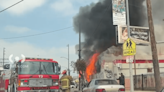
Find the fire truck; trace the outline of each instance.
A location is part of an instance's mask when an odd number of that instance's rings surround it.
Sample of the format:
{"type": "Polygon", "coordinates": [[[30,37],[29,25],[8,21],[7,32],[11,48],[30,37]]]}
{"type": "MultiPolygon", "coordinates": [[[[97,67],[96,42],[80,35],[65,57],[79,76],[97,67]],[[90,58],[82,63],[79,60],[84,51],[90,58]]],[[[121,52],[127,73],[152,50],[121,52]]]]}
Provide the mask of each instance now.
{"type": "Polygon", "coordinates": [[[11,71],[9,70],[1,70],[0,73],[0,92],[7,92],[9,81],[11,73],[11,71]]]}
{"type": "Polygon", "coordinates": [[[0,92],[59,92],[59,80],[60,70],[61,68],[57,61],[55,61],[52,59],[33,58],[32,58],[26,58],[23,60],[19,60],[19,61],[14,63],[11,69],[10,68],[11,73],[9,74],[10,76],[7,82],[6,79],[2,79],[0,80],[0,84],[4,85],[6,86],[2,86],[0,92]]]}

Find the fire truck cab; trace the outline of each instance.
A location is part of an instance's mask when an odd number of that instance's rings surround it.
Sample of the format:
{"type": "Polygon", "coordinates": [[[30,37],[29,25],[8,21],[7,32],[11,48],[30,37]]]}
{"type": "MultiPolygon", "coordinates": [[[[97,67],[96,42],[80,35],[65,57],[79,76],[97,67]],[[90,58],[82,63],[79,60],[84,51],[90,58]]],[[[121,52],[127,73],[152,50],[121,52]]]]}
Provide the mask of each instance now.
{"type": "Polygon", "coordinates": [[[11,69],[11,75],[9,81],[7,92],[59,92],[59,82],[60,68],[61,68],[57,61],[55,61],[52,59],[33,58],[32,58],[27,58],[23,60],[19,60],[18,62],[15,62],[11,69]]]}
{"type": "Polygon", "coordinates": [[[8,88],[9,81],[11,73],[11,71],[9,70],[1,70],[0,73],[0,92],[7,92],[8,88]]]}

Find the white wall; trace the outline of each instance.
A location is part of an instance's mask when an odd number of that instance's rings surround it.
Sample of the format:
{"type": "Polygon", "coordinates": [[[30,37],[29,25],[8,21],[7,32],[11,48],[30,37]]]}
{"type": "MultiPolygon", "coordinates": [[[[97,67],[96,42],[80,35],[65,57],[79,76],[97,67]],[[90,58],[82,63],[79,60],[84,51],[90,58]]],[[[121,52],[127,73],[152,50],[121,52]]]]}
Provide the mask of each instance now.
{"type": "MultiPolygon", "coordinates": [[[[138,64],[137,62],[136,67],[136,75],[147,74],[150,72],[147,72],[147,68],[152,68],[153,68],[153,67],[152,63],[142,63],[138,64]]],[[[127,63],[123,63],[119,65],[121,65],[121,68],[117,70],[121,73],[121,72],[127,77],[129,77],[129,64],[127,63]]],[[[160,72],[164,72],[164,63],[159,63],[160,68],[160,72]]],[[[134,68],[134,64],[132,65],[133,71],[132,70],[134,76],[135,73],[134,68]]],[[[152,69],[152,73],[154,73],[154,70],[152,69]]]]}

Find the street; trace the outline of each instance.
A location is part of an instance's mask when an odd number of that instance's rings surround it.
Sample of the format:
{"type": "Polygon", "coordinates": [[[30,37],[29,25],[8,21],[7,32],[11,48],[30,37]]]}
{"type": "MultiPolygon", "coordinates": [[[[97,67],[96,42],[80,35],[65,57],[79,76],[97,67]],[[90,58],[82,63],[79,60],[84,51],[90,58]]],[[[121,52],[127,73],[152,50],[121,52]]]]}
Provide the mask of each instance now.
{"type": "MultiPolygon", "coordinates": [[[[75,88],[71,89],[71,92],[81,92],[77,89],[73,89],[75,88]]],[[[133,91],[136,92],[156,92],[154,91],[133,91]]],[[[124,91],[127,92],[131,92],[129,91],[124,91]]]]}
{"type": "Polygon", "coordinates": [[[78,88],[73,88],[72,87],[71,92],[79,92],[78,88]]]}
{"type": "MultiPolygon", "coordinates": [[[[71,92],[79,92],[79,89],[77,88],[71,88],[71,92]]],[[[62,92],[61,89],[60,92],[62,92]]]]}

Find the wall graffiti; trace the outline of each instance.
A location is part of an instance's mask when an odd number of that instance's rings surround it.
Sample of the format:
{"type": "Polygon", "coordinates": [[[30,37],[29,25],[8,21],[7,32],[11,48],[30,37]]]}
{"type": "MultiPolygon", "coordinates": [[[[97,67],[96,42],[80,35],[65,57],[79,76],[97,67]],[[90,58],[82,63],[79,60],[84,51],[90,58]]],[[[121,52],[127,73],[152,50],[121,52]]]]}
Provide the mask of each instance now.
{"type": "Polygon", "coordinates": [[[104,70],[106,77],[107,78],[113,78],[113,74],[111,70],[107,69],[105,69],[105,72],[104,70]]]}

